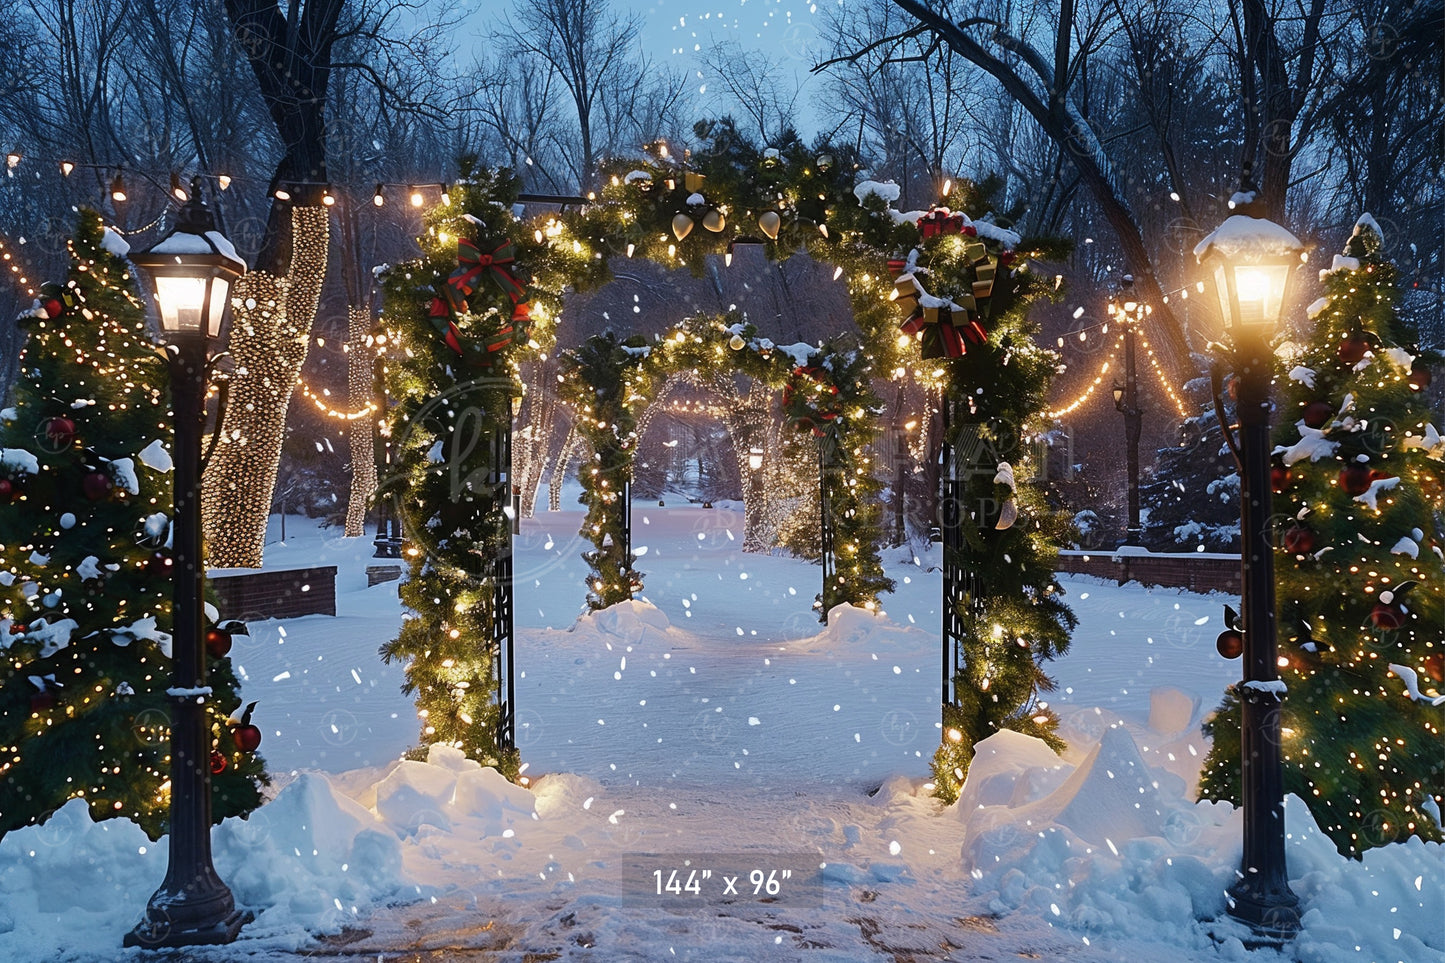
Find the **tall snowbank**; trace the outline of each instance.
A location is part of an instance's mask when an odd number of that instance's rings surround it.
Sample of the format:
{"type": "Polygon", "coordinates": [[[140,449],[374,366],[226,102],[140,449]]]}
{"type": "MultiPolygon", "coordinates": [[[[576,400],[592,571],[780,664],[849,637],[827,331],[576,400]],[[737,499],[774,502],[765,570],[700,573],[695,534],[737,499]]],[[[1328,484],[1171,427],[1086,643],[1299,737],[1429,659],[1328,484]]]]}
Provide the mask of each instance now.
{"type": "MultiPolygon", "coordinates": [[[[1225,916],[1226,890],[1234,878],[1242,850],[1242,812],[1223,803],[1187,799],[1182,779],[1148,767],[1125,727],[1111,726],[1077,767],[1068,767],[1039,740],[1005,731],[981,742],[953,814],[966,825],[961,860],[975,882],[974,893],[991,895],[989,908],[997,914],[1028,913],[1093,940],[1154,939],[1170,933],[1185,947],[1203,950],[1218,942],[1223,958],[1244,959],[1247,930],[1225,916]]],[[[1370,850],[1360,862],[1341,858],[1301,801],[1291,796],[1286,803],[1287,857],[1292,889],[1301,898],[1302,930],[1292,950],[1299,963],[1445,960],[1445,847],[1417,840],[1370,850]]]]}

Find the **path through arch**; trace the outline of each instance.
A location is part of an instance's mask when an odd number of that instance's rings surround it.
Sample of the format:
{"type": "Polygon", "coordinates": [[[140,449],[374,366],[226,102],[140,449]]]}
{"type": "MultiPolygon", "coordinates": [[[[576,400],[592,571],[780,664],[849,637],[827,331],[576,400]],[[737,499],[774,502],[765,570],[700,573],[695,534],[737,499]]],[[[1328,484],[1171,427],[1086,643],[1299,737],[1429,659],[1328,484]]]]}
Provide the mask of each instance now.
{"type": "MultiPolygon", "coordinates": [[[[585,615],[574,628],[533,628],[564,622],[527,604],[528,588],[519,588],[518,745],[532,775],[565,770],[609,784],[713,786],[720,795],[730,787],[870,786],[902,768],[918,769],[932,749],[936,677],[935,631],[905,626],[865,632],[847,618],[824,628],[807,606],[816,568],[798,559],[742,553],[738,511],[694,506],[643,507],[635,509],[637,543],[649,549],[644,559],[656,560],[644,598],[585,615]]],[[[586,573],[576,557],[559,561],[553,579],[566,584],[586,573]]],[[[581,518],[576,510],[522,522],[557,527],[581,518]]]]}

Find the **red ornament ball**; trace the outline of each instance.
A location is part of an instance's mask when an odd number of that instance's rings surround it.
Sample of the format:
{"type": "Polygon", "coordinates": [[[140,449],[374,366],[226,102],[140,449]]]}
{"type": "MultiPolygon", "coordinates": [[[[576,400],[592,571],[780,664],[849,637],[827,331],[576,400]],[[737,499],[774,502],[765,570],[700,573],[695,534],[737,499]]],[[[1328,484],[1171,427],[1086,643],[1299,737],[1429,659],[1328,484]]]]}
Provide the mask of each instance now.
{"type": "Polygon", "coordinates": [[[1334,407],[1327,402],[1321,401],[1315,401],[1306,406],[1303,415],[1303,420],[1308,427],[1318,429],[1328,421],[1334,413],[1334,407]]]}
{"type": "Polygon", "coordinates": [[[228,765],[228,761],[225,755],[218,750],[212,750],[210,757],[210,770],[213,775],[218,775],[226,769],[228,765]]]}
{"type": "Polygon", "coordinates": [[[245,752],[253,752],[258,748],[261,741],[261,730],[250,722],[256,703],[252,702],[246,706],[239,722],[232,730],[233,738],[238,748],[245,752]]]}
{"type": "Polygon", "coordinates": [[[1348,365],[1353,365],[1362,360],[1370,347],[1368,341],[1361,337],[1352,335],[1341,341],[1338,347],[1338,355],[1341,361],[1348,365]]]}
{"type": "Polygon", "coordinates": [[[48,691],[34,693],[30,698],[30,708],[32,713],[39,713],[48,711],[57,707],[58,699],[54,692],[48,691]]]}
{"type": "Polygon", "coordinates": [[[216,628],[206,630],[204,640],[207,653],[213,658],[219,659],[225,657],[232,648],[232,634],[216,628]]]}
{"type": "Polygon", "coordinates": [[[1369,489],[1372,479],[1372,471],[1364,464],[1357,461],[1348,465],[1340,471],[1338,479],[1340,487],[1348,494],[1356,497],[1369,489]]]}
{"type": "Polygon", "coordinates": [[[1227,659],[1236,659],[1242,655],[1244,648],[1243,636],[1239,632],[1233,629],[1227,629],[1218,635],[1216,642],[1216,648],[1220,655],[1227,659]]]}
{"type": "Polygon", "coordinates": [[[106,473],[98,471],[93,471],[86,474],[82,480],[82,489],[86,497],[94,502],[107,498],[113,489],[113,482],[110,476],[106,473]]]}
{"type": "Polygon", "coordinates": [[[1306,526],[1294,525],[1285,531],[1283,538],[1283,545],[1287,552],[1297,555],[1308,554],[1314,550],[1316,542],[1315,533],[1306,526]]]}
{"type": "Polygon", "coordinates": [[[173,569],[173,563],[170,556],[162,552],[156,552],[147,560],[146,569],[148,574],[159,577],[169,576],[173,569]]]}
{"type": "Polygon", "coordinates": [[[42,307],[49,319],[53,319],[59,316],[63,310],[63,304],[59,298],[48,298],[42,303],[42,307]]]}
{"type": "Polygon", "coordinates": [[[1422,667],[1426,675],[1437,683],[1445,681],[1445,654],[1436,652],[1426,656],[1422,663],[1422,667]]]}
{"type": "Polygon", "coordinates": [[[8,479],[0,478],[0,502],[7,502],[12,500],[15,492],[15,485],[8,479]]]}
{"type": "Polygon", "coordinates": [[[60,449],[69,446],[74,439],[77,431],[76,423],[70,418],[59,416],[48,419],[43,423],[42,427],[46,440],[60,449]]]}
{"type": "Polygon", "coordinates": [[[1399,608],[1393,604],[1388,604],[1381,602],[1375,605],[1370,614],[1370,621],[1375,628],[1388,631],[1399,629],[1405,622],[1405,613],[1399,608]]]}
{"type": "Polygon", "coordinates": [[[1413,365],[1407,377],[1408,385],[1415,391],[1423,391],[1431,385],[1432,375],[1430,368],[1422,362],[1417,360],[1413,365]]]}
{"type": "Polygon", "coordinates": [[[1281,465],[1273,465],[1270,473],[1272,491],[1276,494],[1281,494],[1288,489],[1291,479],[1291,474],[1288,468],[1281,465]]]}
{"type": "Polygon", "coordinates": [[[233,737],[238,748],[245,752],[254,752],[259,746],[261,742],[261,732],[258,727],[248,723],[236,727],[233,731],[233,737]]]}

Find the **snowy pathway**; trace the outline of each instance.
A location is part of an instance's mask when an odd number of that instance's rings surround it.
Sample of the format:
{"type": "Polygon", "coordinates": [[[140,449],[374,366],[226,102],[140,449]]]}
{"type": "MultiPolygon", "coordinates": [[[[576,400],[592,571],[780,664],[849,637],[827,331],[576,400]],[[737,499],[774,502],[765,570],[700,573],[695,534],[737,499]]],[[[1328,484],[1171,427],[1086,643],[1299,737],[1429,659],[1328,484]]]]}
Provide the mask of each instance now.
{"type": "MultiPolygon", "coordinates": [[[[217,869],[243,905],[260,912],[233,947],[187,951],[187,962],[366,960],[840,963],[1038,960],[1284,963],[1276,954],[1247,952],[1218,919],[1239,858],[1240,814],[1192,799],[1204,747],[1198,724],[1239,668],[1213,652],[1223,599],[1070,578],[1063,583],[1080,622],[1069,654],[1050,667],[1068,749],[1061,758],[1036,741],[1005,732],[982,744],[960,804],[942,808],[925,788],[938,722],[939,579],[935,555],[892,550],[884,558],[899,590],[884,599],[887,618],[843,608],[822,628],[811,609],[819,568],[790,558],[743,555],[737,510],[634,507],[646,598],[581,618],[584,571],[576,510],[526,520],[518,543],[518,739],[533,791],[517,788],[452,751],[434,749],[428,762],[397,761],[418,736],[414,706],[400,691],[403,672],[376,657],[401,620],[395,583],[365,588],[372,544],[297,525],[291,544],[268,548],[267,568],[338,564],[339,615],[257,623],[233,651],[248,700],[256,700],[275,797],[245,821],[229,820],[213,833],[217,869]],[[715,868],[698,893],[660,899],[651,872],[715,868]],[[747,869],[796,871],[771,902],[748,891],[747,869]],[[732,895],[719,882],[730,873],[744,880],[732,895]]],[[[165,872],[165,852],[123,819],[94,824],[76,800],[41,827],[13,832],[0,841],[0,961],[98,963],[141,957],[117,949],[165,872]]],[[[1445,865],[1439,845],[1385,846],[1358,863],[1341,859],[1298,807],[1288,810],[1290,876],[1307,912],[1295,956],[1303,963],[1445,963],[1445,865]]]]}

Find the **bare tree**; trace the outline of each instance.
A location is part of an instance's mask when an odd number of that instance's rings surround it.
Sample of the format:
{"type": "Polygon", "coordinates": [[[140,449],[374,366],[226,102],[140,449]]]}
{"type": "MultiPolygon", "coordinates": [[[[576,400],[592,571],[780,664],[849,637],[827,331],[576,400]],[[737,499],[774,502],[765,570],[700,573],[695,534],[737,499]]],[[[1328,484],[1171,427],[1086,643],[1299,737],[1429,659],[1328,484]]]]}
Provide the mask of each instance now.
{"type": "Polygon", "coordinates": [[[518,5],[511,38],[517,47],[545,62],[567,91],[576,125],[576,147],[563,153],[575,187],[585,189],[596,175],[597,162],[611,146],[599,115],[604,90],[634,84],[629,55],[636,45],[640,23],[636,16],[620,17],[605,0],[528,0],[518,5]]]}
{"type": "Polygon", "coordinates": [[[831,49],[839,56],[866,49],[865,56],[841,60],[829,74],[826,121],[838,137],[855,139],[860,155],[871,158],[870,168],[876,175],[894,178],[902,187],[900,202],[905,209],[933,202],[944,179],[967,168],[990,169],[1008,161],[989,149],[985,130],[1007,142],[1008,131],[994,131],[974,115],[980,92],[963,74],[964,61],[945,47],[929,57],[930,38],[914,37],[901,41],[897,48],[871,48],[872,40],[900,32],[909,18],[891,5],[863,5],[833,8],[828,15],[831,49]]]}
{"type": "Polygon", "coordinates": [[[744,49],[735,40],[715,43],[700,59],[709,82],[723,88],[713,95],[712,101],[719,114],[730,114],[735,107],[743,119],[742,132],[764,144],[775,145],[794,130],[800,86],[797,80],[789,81],[784,70],[776,62],[744,49]]]}
{"type": "Polygon", "coordinates": [[[917,21],[907,28],[841,59],[846,61],[926,35],[934,38],[921,56],[930,56],[943,44],[990,75],[1062,149],[1112,228],[1143,296],[1155,305],[1155,316],[1164,339],[1178,357],[1188,358],[1188,345],[1183,330],[1164,301],[1151,258],[1135,214],[1117,177],[1114,157],[1086,116],[1077,87],[1088,84],[1090,58],[1107,44],[1117,24],[1101,10],[1081,10],[1074,0],[1063,0],[1048,32],[1035,22],[1028,33],[1018,30],[1001,15],[955,19],[946,0],[894,0],[894,4],[917,21]],[[1028,40],[1030,34],[1051,41],[1047,48],[1028,40]]]}

